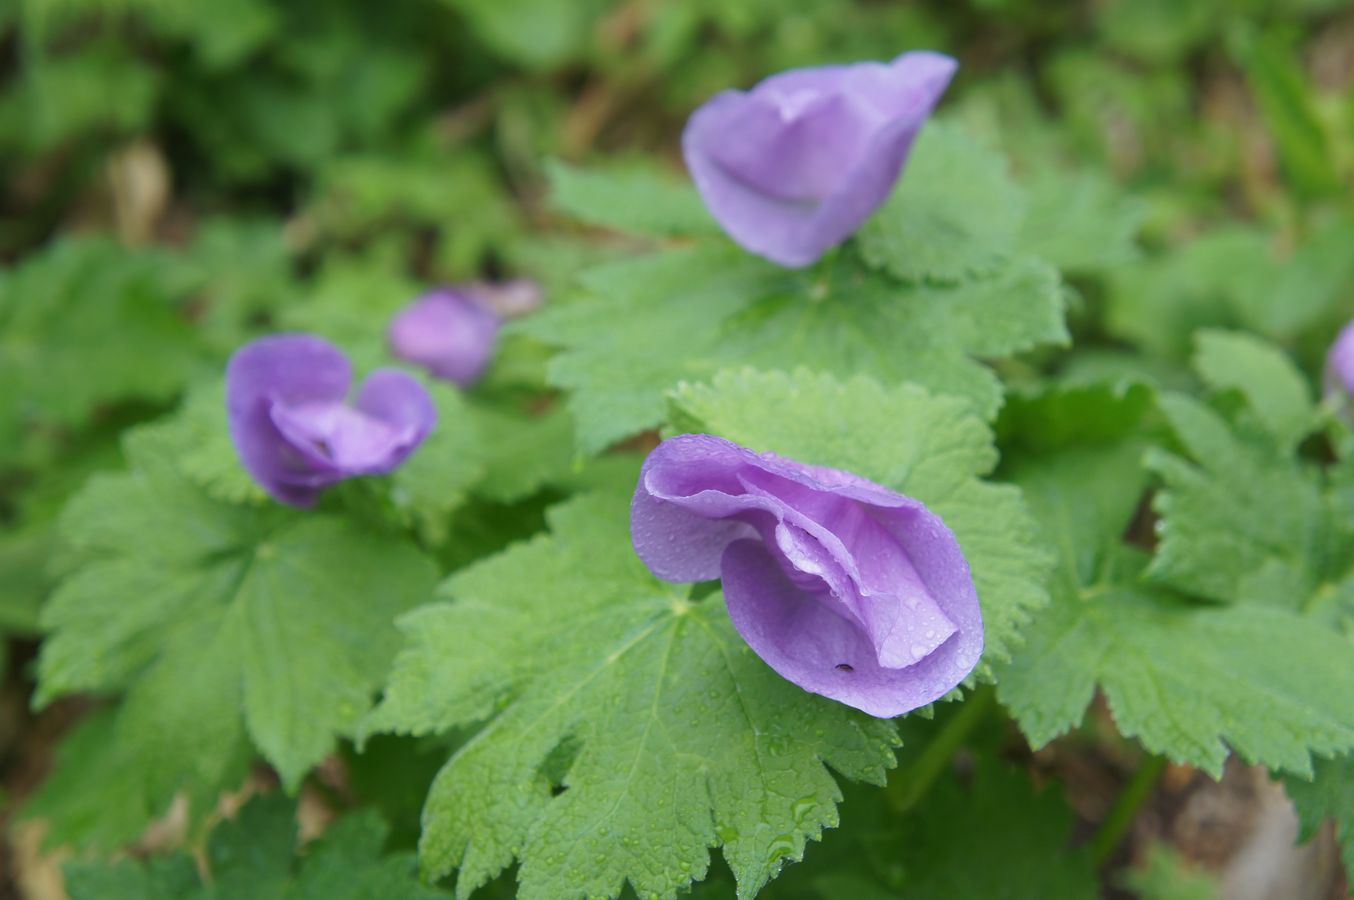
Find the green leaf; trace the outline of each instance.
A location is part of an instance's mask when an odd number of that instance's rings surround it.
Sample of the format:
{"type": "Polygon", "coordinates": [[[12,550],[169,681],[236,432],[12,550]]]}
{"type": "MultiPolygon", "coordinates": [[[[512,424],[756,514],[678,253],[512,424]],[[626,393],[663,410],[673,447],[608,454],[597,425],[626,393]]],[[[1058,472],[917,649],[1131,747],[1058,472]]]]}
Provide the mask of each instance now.
{"type": "Polygon", "coordinates": [[[1150,571],[1154,577],[1179,589],[1224,602],[1262,603],[1330,616],[1348,614],[1352,570],[1350,550],[1354,545],[1354,521],[1346,495],[1328,490],[1319,472],[1261,442],[1233,430],[1222,416],[1205,405],[1181,395],[1165,395],[1159,402],[1188,457],[1154,449],[1146,461],[1165,484],[1152,506],[1161,517],[1156,530],[1161,541],[1150,571]]]}
{"type": "MultiPolygon", "coordinates": [[[[1068,849],[1074,819],[1055,787],[1036,791],[1027,777],[987,758],[981,759],[965,784],[951,774],[944,775],[909,814],[900,816],[886,808],[876,811],[870,828],[831,835],[820,851],[829,855],[852,839],[863,845],[864,853],[845,857],[838,865],[821,867],[812,880],[822,900],[846,897],[906,898],[910,900],[948,900],[952,898],[1042,898],[1046,900],[1088,900],[1100,896],[1098,881],[1087,849],[1068,849]],[[980,848],[981,864],[975,864],[975,848],[980,848]]],[[[845,806],[849,817],[864,798],[852,797],[845,806]]]]}
{"type": "MultiPolygon", "coordinates": [[[[46,821],[45,845],[111,851],[136,842],[151,821],[167,812],[173,796],[152,791],[151,784],[162,776],[155,771],[160,759],[152,754],[140,755],[136,746],[120,739],[117,707],[109,707],[92,712],[65,735],[56,750],[53,768],[22,808],[22,818],[46,821]]],[[[246,774],[248,758],[239,744],[228,748],[218,776],[205,783],[200,779],[185,778],[182,783],[196,819],[213,807],[222,788],[236,787],[246,774]]]]}
{"type": "Polygon", "coordinates": [[[710,847],[721,846],[744,896],[751,896],[825,828],[837,825],[838,786],[826,766],[850,778],[881,782],[897,739],[894,726],[794,687],[767,668],[733,631],[719,594],[691,600],[686,587],[657,582],[634,554],[628,539],[628,497],[587,494],[551,510],[550,533],[454,575],[442,589],[449,602],[424,607],[401,620],[409,644],[399,656],[383,699],[366,724],[369,730],[429,735],[487,719],[488,723],[442,769],[425,805],[420,855],[424,873],[436,878],[458,867],[458,892],[463,897],[518,859],[521,898],[616,897],[628,881],[640,895],[671,896],[708,871],[710,847]]]}
{"type": "Polygon", "coordinates": [[[1282,449],[1289,450],[1311,431],[1315,423],[1315,410],[1306,380],[1289,359],[1276,347],[1250,335],[1205,330],[1196,335],[1197,350],[1193,365],[1213,391],[1235,390],[1241,393],[1263,428],[1273,436],[1282,449]]]}
{"type": "Polygon", "coordinates": [[[127,691],[118,736],[160,762],[152,795],[167,796],[187,773],[213,783],[220,778],[245,732],[292,789],[365,711],[399,643],[392,619],[429,596],[437,574],[430,562],[401,539],[332,516],[283,511],[274,506],[234,506],[214,500],[178,471],[179,435],[172,424],[137,430],[127,439],[128,473],[96,477],[65,511],[61,527],[72,550],[72,568],[43,613],[43,625],[52,631],[39,660],[38,704],[73,691],[127,691]]]}
{"type": "Polygon", "coordinates": [[[391,475],[392,497],[397,507],[409,511],[424,537],[434,544],[446,539],[449,515],[464,502],[472,485],[480,479],[486,469],[486,445],[482,440],[473,411],[456,388],[444,382],[428,379],[426,385],[434,400],[438,414],[437,425],[415,452],[391,475]]]}
{"type": "Polygon", "coordinates": [[[1310,197],[1345,195],[1349,188],[1337,165],[1337,157],[1316,105],[1316,96],[1297,57],[1297,50],[1275,33],[1246,42],[1239,53],[1249,83],[1285,171],[1300,194],[1310,197]]]}
{"type": "Polygon", "coordinates": [[[1119,883],[1142,900],[1218,900],[1220,888],[1217,878],[1209,871],[1192,866],[1179,853],[1163,843],[1154,843],[1150,848],[1142,865],[1125,872],[1119,883]]]}
{"type": "Polygon", "coordinates": [[[1302,840],[1310,840],[1327,817],[1334,820],[1342,851],[1342,858],[1347,871],[1354,870],[1354,757],[1346,756],[1315,761],[1313,776],[1308,780],[1289,776],[1284,779],[1285,787],[1297,811],[1302,827],[1302,840]]]}
{"type": "Polygon", "coordinates": [[[594,22],[606,8],[595,0],[581,0],[571,3],[558,3],[553,0],[443,0],[464,13],[483,41],[510,61],[532,69],[544,69],[559,65],[581,56],[588,47],[594,22]]]}
{"type": "Polygon", "coordinates": [[[603,170],[577,168],[556,160],[547,165],[552,204],[562,212],[580,221],[625,233],[661,236],[700,235],[716,235],[720,233],[719,226],[706,210],[700,197],[691,185],[650,165],[631,165],[603,170]]]}
{"type": "Polygon", "coordinates": [[[1022,180],[1028,196],[1026,213],[1019,227],[1018,249],[1053,265],[1063,272],[1087,273],[1115,268],[1138,259],[1135,237],[1147,212],[1144,204],[1124,194],[1114,182],[1093,170],[1069,170],[1049,164],[1034,170],[1022,180]]]}
{"type": "Polygon", "coordinates": [[[684,385],[673,393],[673,424],[678,430],[714,433],[759,451],[771,451],[802,461],[851,471],[926,503],[953,530],[970,565],[983,610],[986,661],[1004,659],[1030,614],[1047,603],[1048,556],[1034,541],[1034,523],[1019,494],[1009,486],[978,481],[997,463],[991,432],[962,400],[932,395],[911,384],[888,390],[861,375],[845,383],[801,369],[792,374],[746,370],[720,372],[709,385],[684,385]]]}
{"type": "Polygon", "coordinates": [[[889,385],[913,380],[929,390],[964,397],[984,416],[996,412],[1002,389],[994,374],[973,357],[999,358],[1067,338],[1062,318],[1063,299],[1055,271],[1033,262],[1009,265],[989,278],[971,280],[952,286],[904,285],[858,268],[848,254],[817,272],[784,270],[718,243],[645,256],[592,269],[583,277],[584,296],[548,308],[518,324],[520,330],[563,348],[548,368],[552,384],[570,391],[568,403],[577,421],[579,450],[590,453],[662,422],[664,393],[679,382],[705,380],[722,368],[745,365],[784,370],[804,365],[845,378],[865,372],[889,385]]]}
{"type": "Polygon", "coordinates": [[[378,897],[393,900],[433,900],[447,895],[418,883],[412,853],[381,854],[388,829],[374,812],[366,811],[341,816],[301,857],[294,856],[296,825],[294,804],[275,794],[252,798],[234,819],[222,823],[211,833],[206,855],[210,878],[204,881],[192,857],[182,852],[141,862],[128,860],[111,863],[72,862],[63,867],[70,900],[328,900],[365,900],[378,897]]]}
{"type": "Polygon", "coordinates": [[[1299,773],[1310,771],[1310,754],[1330,754],[1354,745],[1354,671],[1345,663],[1352,644],[1319,622],[1290,611],[1257,604],[1227,608],[1192,603],[1142,580],[1148,557],[1120,541],[1137,508],[1144,478],[1134,467],[1143,440],[1130,432],[1121,438],[1077,440],[1071,432],[1064,447],[1007,459],[1007,473],[1025,489],[1050,545],[1059,551],[1051,605],[1025,630],[1026,640],[1011,663],[998,669],[998,693],[1034,747],[1041,746],[1080,722],[1097,686],[1104,691],[1121,733],[1139,739],[1148,750],[1219,775],[1230,748],[1247,760],[1299,773]]]}
{"type": "Polygon", "coordinates": [[[83,237],[62,240],[0,277],[0,457],[15,446],[20,429],[34,424],[82,427],[99,405],[126,400],[167,401],[180,389],[196,365],[201,348],[180,308],[190,281],[172,259],[155,251],[130,250],[105,237],[83,237]]]}
{"type": "Polygon", "coordinates": [[[898,186],[885,204],[856,234],[861,254],[869,265],[881,268],[906,281],[957,281],[973,275],[992,274],[1016,254],[1018,233],[1025,211],[1025,196],[1009,177],[1006,160],[960,128],[932,121],[918,136],[898,186]]]}

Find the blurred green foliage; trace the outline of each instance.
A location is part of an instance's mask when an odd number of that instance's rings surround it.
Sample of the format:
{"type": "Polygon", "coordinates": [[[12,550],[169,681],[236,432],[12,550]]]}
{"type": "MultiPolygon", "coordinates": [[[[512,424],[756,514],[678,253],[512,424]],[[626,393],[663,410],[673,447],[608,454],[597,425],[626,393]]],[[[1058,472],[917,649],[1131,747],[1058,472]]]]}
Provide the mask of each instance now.
{"type": "MultiPolygon", "coordinates": [[[[985,413],[997,409],[1003,384],[1017,390],[995,426],[1006,478],[1022,484],[1041,518],[1068,510],[1067,471],[1116,486],[1080,499],[1086,559],[1112,559],[1125,596],[1159,618],[1103,626],[1106,639],[1139,630],[1200,631],[1281,615],[1265,609],[1201,609],[1197,599],[1289,593],[1305,605],[1294,633],[1349,636],[1350,434],[1315,397],[1331,335],[1354,311],[1354,17],[1344,0],[973,0],[906,4],[881,0],[409,0],[13,0],[0,7],[0,646],[59,621],[107,638],[71,603],[39,615],[59,580],[83,561],[55,525],[92,474],[128,486],[124,432],[157,418],[174,441],[163,475],[222,515],[254,515],[263,499],[239,471],[218,419],[221,365],[240,342],[279,329],[316,331],[342,344],[362,370],[381,362],[386,318],[429,283],[531,275],[554,309],[509,333],[486,381],[469,392],[439,391],[442,420],[459,423],[398,476],[332,500],[407,537],[450,573],[544,530],[546,507],[576,492],[634,484],[635,453],[585,458],[661,422],[670,387],[728,364],[824,362],[823,340],[795,359],[771,327],[785,311],[767,300],[739,317],[738,271],[762,285],[767,267],[696,245],[719,234],[681,174],[676,137],[688,112],[713,93],[794,66],[888,57],[917,46],[954,53],[963,66],[937,126],[918,145],[914,171],[836,271],[867,280],[869,308],[793,334],[846,334],[826,369],[944,382],[945,366],[968,374],[985,413]],[[1237,517],[1221,500],[1241,497],[1271,533],[1247,538],[1240,568],[1195,548],[1237,517]],[[1126,548],[1125,523],[1156,490],[1162,546],[1126,548]],[[940,322],[885,347],[883,322],[940,322]],[[1217,467],[1199,428],[1251,468],[1217,467]],[[703,358],[672,338],[704,328],[703,358]],[[1317,536],[1281,524],[1334,522],[1317,536]]],[[[1009,810],[1028,804],[1038,818],[1024,861],[1065,843],[1069,822],[1060,802],[986,760],[974,784],[993,785],[991,816],[965,799],[975,786],[942,778],[926,816],[829,841],[780,887],[789,896],[885,895],[910,879],[921,895],[963,871],[980,884],[990,872],[909,849],[930,835],[1001,837],[1009,810]]],[[[55,755],[55,772],[25,811],[51,821],[53,841],[108,850],[133,842],[186,781],[127,740],[130,697],[85,717],[55,755]]],[[[251,737],[295,784],[324,753],[340,749],[355,788],[330,804],[374,803],[407,850],[431,769],[395,793],[347,739],[357,708],[347,708],[295,758],[266,727],[251,737]]],[[[285,897],[345,875],[333,848],[360,846],[365,878],[408,876],[408,856],[380,857],[380,823],[346,816],[336,837],[294,866],[288,806],[247,807],[285,837],[265,865],[285,897]]],[[[1044,688],[1051,670],[1023,656],[1000,694],[1038,741],[1079,719],[1095,678],[1121,686],[1140,674],[1073,657],[1063,660],[1072,697],[1055,709],[1044,688]]],[[[202,887],[185,856],[73,870],[71,888],[96,897],[202,887]]],[[[1125,707],[1147,745],[1216,768],[1220,735],[1256,747],[1230,697],[1191,755],[1154,701],[1125,707]]],[[[1346,860],[1354,854],[1351,804],[1320,788],[1350,768],[1347,757],[1316,761],[1317,785],[1291,780],[1309,829],[1326,813],[1342,818],[1346,860]]],[[[1089,620],[1069,599],[1090,586],[1073,540],[1051,615],[1029,636],[1036,649],[1089,620]]],[[[193,825],[209,820],[215,794],[244,777],[247,739],[234,737],[206,782],[191,785],[193,825]]],[[[1158,853],[1130,884],[1158,896],[1207,894],[1175,860],[1158,853]]],[[[442,756],[456,741],[379,738],[391,760],[442,756]]],[[[808,280],[764,289],[815,322],[821,300],[808,280]]],[[[1040,876],[1082,897],[1092,876],[1074,853],[1040,876]]],[[[1302,773],[1312,739],[1305,732],[1264,758],[1302,773]]],[[[849,791],[842,819],[879,820],[878,798],[849,791]]],[[[238,826],[214,837],[208,851],[251,844],[238,826]]],[[[96,678],[49,687],[121,688],[96,678]]],[[[179,737],[195,706],[161,730],[179,737]]],[[[127,558],[154,557],[155,547],[124,547],[127,558]]],[[[123,508],[100,510],[114,534],[123,508]]]]}

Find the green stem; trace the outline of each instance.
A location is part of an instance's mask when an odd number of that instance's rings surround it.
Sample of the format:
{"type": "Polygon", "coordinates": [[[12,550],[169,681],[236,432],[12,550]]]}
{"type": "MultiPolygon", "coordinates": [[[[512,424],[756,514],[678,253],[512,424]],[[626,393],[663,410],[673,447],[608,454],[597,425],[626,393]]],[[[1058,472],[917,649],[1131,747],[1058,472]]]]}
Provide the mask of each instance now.
{"type": "Polygon", "coordinates": [[[1151,793],[1166,764],[1165,757],[1153,756],[1141,766],[1120,793],[1106,818],[1090,842],[1092,857],[1097,866],[1105,865],[1124,837],[1142,805],[1151,793]]]}
{"type": "Polygon", "coordinates": [[[975,690],[915,761],[900,776],[891,780],[887,790],[891,805],[898,814],[906,812],[922,799],[936,779],[944,770],[955,753],[985,716],[995,701],[994,689],[985,685],[975,690]]]}

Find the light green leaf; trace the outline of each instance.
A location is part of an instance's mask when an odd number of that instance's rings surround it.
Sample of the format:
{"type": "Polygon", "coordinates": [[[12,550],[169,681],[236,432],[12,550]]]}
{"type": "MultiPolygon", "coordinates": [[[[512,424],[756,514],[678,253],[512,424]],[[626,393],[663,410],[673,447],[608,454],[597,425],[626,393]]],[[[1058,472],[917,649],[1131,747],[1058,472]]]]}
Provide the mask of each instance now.
{"type": "Polygon", "coordinates": [[[626,233],[662,236],[679,235],[718,235],[720,227],[706,210],[700,197],[691,185],[650,165],[632,165],[603,170],[578,168],[559,161],[551,161],[547,166],[552,204],[563,213],[587,223],[626,233]]]}
{"type": "Polygon", "coordinates": [[[1261,426],[1272,435],[1283,450],[1291,450],[1315,425],[1315,412],[1309,388],[1303,375],[1278,348],[1250,335],[1207,330],[1197,334],[1194,367],[1213,391],[1236,390],[1242,394],[1261,426]]]}
{"type": "Polygon", "coordinates": [[[463,897],[518,859],[522,898],[616,897],[628,881],[640,895],[672,896],[708,871],[710,847],[720,847],[748,898],[825,829],[837,825],[838,786],[826,766],[850,778],[880,782],[893,757],[895,726],[800,690],[771,672],[733,631],[719,594],[692,600],[686,587],[656,582],[629,546],[627,496],[590,495],[553,509],[550,533],[451,577],[442,593],[450,601],[418,610],[401,621],[408,638],[381,703],[367,721],[368,730],[428,734],[488,719],[482,730],[451,758],[435,782],[426,804],[420,854],[425,873],[436,878],[458,867],[458,891],[463,897]]]}
{"type": "Polygon", "coordinates": [[[1350,548],[1354,546],[1354,520],[1342,512],[1348,501],[1341,492],[1327,492],[1319,472],[1235,431],[1213,409],[1182,395],[1165,395],[1159,403],[1189,458],[1154,449],[1147,464],[1166,483],[1152,505],[1161,517],[1157,527],[1160,543],[1150,570],[1152,576],[1179,589],[1225,602],[1263,603],[1332,616],[1340,613],[1341,586],[1352,577],[1350,548]]]}
{"type": "Polygon", "coordinates": [[[1131,197],[1106,177],[1092,170],[1068,170],[1048,164],[1035,170],[1022,180],[1028,196],[1026,213],[1020,225],[1018,244],[1019,250],[1053,265],[1064,272],[1086,273],[1115,268],[1137,259],[1138,253],[1134,240],[1146,212],[1145,205],[1131,197]]]}
{"type": "Polygon", "coordinates": [[[426,385],[435,403],[438,414],[437,424],[421,445],[391,476],[392,496],[396,506],[411,513],[423,536],[434,544],[446,539],[449,515],[465,501],[470,489],[485,473],[488,444],[482,439],[476,415],[459,390],[444,382],[428,379],[426,385]]]}
{"type": "Polygon", "coordinates": [[[0,458],[16,449],[19,430],[32,424],[82,426],[99,405],[128,400],[163,402],[172,398],[192,372],[202,350],[180,309],[190,283],[173,259],[158,252],[126,249],[107,237],[84,237],[60,241],[0,277],[0,458]]]}
{"type": "Polygon", "coordinates": [[[1009,177],[1006,160],[962,129],[933,121],[918,136],[899,182],[890,198],[856,235],[861,254],[869,265],[881,268],[906,281],[954,281],[995,272],[1017,254],[1017,237],[1025,211],[1025,196],[1009,177]]]}
{"type": "Polygon", "coordinates": [[[1132,469],[1142,441],[1130,434],[1080,443],[1070,434],[1066,446],[1007,460],[1008,472],[1026,491],[1050,545],[1058,549],[1059,564],[1053,584],[1053,603],[1025,631],[1027,639],[1011,663],[998,669],[998,693],[1034,747],[1041,746],[1080,722],[1097,686],[1103,689],[1121,733],[1138,739],[1151,751],[1219,775],[1230,748],[1247,760],[1299,773],[1310,771],[1310,754],[1331,754],[1354,745],[1354,672],[1346,663],[1352,644],[1319,622],[1287,610],[1256,604],[1228,608],[1192,603],[1142,581],[1147,556],[1120,542],[1138,504],[1143,478],[1132,469]]]}
{"type": "Polygon", "coordinates": [[[412,853],[381,854],[388,829],[374,812],[366,811],[341,816],[301,857],[293,856],[297,830],[295,805],[276,794],[252,798],[234,819],[222,823],[211,833],[206,855],[210,879],[202,878],[192,857],[182,852],[141,862],[130,859],[112,863],[72,861],[63,868],[71,900],[371,900],[435,900],[446,895],[418,883],[412,853]]]}
{"type": "Polygon", "coordinates": [[[154,796],[170,793],[185,772],[216,781],[228,767],[232,748],[246,733],[292,789],[364,712],[398,644],[393,617],[427,598],[437,575],[431,563],[402,540],[331,516],[283,511],[274,506],[236,507],[212,499],[177,470],[178,433],[172,424],[134,431],[127,441],[128,473],[95,478],[63,514],[63,529],[73,553],[72,569],[44,611],[43,623],[52,633],[40,656],[38,703],[72,691],[127,691],[118,724],[119,736],[159,762],[154,796]]]}
{"type": "Polygon", "coordinates": [[[1354,756],[1345,755],[1331,759],[1316,760],[1313,776],[1308,780],[1290,776],[1284,779],[1285,787],[1296,808],[1302,827],[1302,838],[1309,841],[1326,818],[1334,820],[1342,850],[1342,858],[1347,871],[1354,870],[1354,756]]]}
{"type": "Polygon", "coordinates": [[[1067,337],[1062,318],[1063,300],[1056,273],[1039,263],[1006,266],[991,277],[950,286],[904,285],[862,270],[846,257],[817,274],[782,269],[718,244],[675,250],[598,267],[583,276],[584,296],[552,307],[520,323],[521,330],[563,348],[549,366],[550,382],[571,392],[568,402],[578,424],[579,448],[589,453],[662,422],[664,393],[681,381],[702,381],[722,368],[746,365],[782,370],[804,365],[845,378],[866,372],[888,385],[912,380],[931,391],[964,397],[981,415],[992,415],[1000,402],[1001,386],[994,374],[974,358],[1000,358],[1067,337]]]}
{"type": "Polygon", "coordinates": [[[961,399],[933,396],[912,384],[888,390],[861,375],[847,382],[806,371],[762,373],[747,369],[718,373],[709,385],[684,385],[673,393],[673,424],[678,430],[714,433],[758,451],[771,451],[805,462],[848,470],[922,501],[952,528],[972,569],[983,612],[987,662],[1006,658],[1022,624],[1046,602],[1047,554],[1034,542],[1034,523],[1017,490],[977,480],[995,467],[996,453],[989,428],[961,399]]]}

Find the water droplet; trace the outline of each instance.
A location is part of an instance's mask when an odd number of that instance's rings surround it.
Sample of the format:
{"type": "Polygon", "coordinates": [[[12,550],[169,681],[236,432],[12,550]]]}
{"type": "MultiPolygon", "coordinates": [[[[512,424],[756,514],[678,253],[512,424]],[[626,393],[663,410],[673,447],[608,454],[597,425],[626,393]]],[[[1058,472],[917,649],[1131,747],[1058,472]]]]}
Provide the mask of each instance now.
{"type": "Polygon", "coordinates": [[[792,811],[793,816],[797,824],[801,824],[804,820],[817,806],[817,799],[813,796],[806,796],[795,802],[792,811]]]}
{"type": "Polygon", "coordinates": [[[769,862],[773,863],[787,856],[792,856],[795,852],[795,843],[792,836],[788,834],[784,834],[776,837],[771,843],[769,849],[769,862]]]}
{"type": "Polygon", "coordinates": [[[926,649],[923,645],[918,644],[911,646],[911,652],[914,658],[919,659],[923,658],[926,652],[926,649]]]}
{"type": "Polygon", "coordinates": [[[929,640],[934,638],[936,633],[934,629],[927,629],[924,633],[924,637],[929,640]]]}
{"type": "Polygon", "coordinates": [[[735,842],[739,836],[737,829],[730,826],[724,826],[717,829],[717,835],[721,842],[725,844],[729,844],[735,842]]]}

